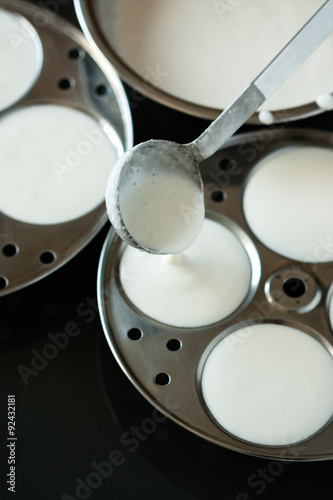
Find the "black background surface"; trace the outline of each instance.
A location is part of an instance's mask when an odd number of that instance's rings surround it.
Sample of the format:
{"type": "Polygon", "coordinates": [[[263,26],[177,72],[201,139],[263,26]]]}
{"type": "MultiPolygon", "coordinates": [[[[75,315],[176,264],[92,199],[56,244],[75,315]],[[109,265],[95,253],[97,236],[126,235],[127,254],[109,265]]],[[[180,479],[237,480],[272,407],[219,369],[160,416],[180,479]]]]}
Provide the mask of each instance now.
{"type": "MultiPolygon", "coordinates": [[[[168,420],[160,418],[151,434],[147,419],[152,419],[154,408],[133,388],[116,363],[105,341],[96,307],[96,277],[99,255],[110,225],[106,225],[98,235],[79,255],[57,272],[28,288],[0,299],[0,498],[22,500],[58,500],[62,498],[87,498],[103,500],[167,500],[172,499],[261,500],[332,500],[331,462],[303,463],[284,463],[250,457],[217,447],[195,436],[168,420]],[[64,331],[72,321],[81,332],[44,367],[24,383],[18,371],[18,365],[31,366],[33,348],[40,352],[50,341],[48,335],[64,331]],[[16,394],[16,494],[7,492],[7,394],[16,394]],[[102,479],[99,487],[76,491],[78,477],[85,485],[96,471],[93,464],[109,461],[111,455],[123,463],[114,467],[110,476],[102,479]],[[136,428],[140,429],[139,437],[133,438],[136,428]]],[[[140,96],[126,86],[132,110],[136,143],[152,138],[168,139],[183,142],[193,140],[209,123],[169,109],[140,96]]],[[[333,113],[326,114],[289,125],[293,126],[332,130],[333,113]]],[[[62,0],[62,6],[55,1],[48,3],[52,8],[76,24],[73,6],[70,1],[62,0]]],[[[43,7],[48,1],[33,2],[43,7]]],[[[254,130],[254,127],[243,127],[242,131],[254,130]]]]}

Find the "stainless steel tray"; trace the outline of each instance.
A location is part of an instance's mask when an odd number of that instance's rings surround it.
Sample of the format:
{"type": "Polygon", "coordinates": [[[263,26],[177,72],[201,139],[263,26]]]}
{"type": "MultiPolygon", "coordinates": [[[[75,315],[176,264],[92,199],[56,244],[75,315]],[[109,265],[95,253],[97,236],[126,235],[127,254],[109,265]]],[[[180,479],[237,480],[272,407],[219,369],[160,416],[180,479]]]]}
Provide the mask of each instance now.
{"type": "MultiPolygon", "coordinates": [[[[31,4],[14,0],[0,0],[0,7],[24,17],[34,26],[42,42],[44,54],[43,66],[39,77],[29,92],[13,106],[0,113],[0,118],[12,110],[39,103],[48,103],[64,105],[84,111],[102,123],[105,120],[110,123],[121,140],[125,150],[133,145],[133,138],[131,114],[125,93],[116,72],[98,51],[93,49],[78,30],[49,10],[39,8],[31,4]],[[60,81],[67,81],[72,79],[76,82],[75,87],[68,90],[61,88],[60,81]]],[[[41,225],[27,224],[13,219],[0,212],[0,296],[13,292],[50,274],[78,253],[98,232],[108,219],[103,202],[95,210],[73,221],[54,225],[41,225]]]]}
{"type": "Polygon", "coordinates": [[[206,410],[200,394],[200,380],[202,367],[208,353],[215,342],[229,331],[253,322],[273,322],[293,326],[309,334],[318,340],[333,354],[332,332],[328,316],[328,303],[332,294],[331,285],[333,281],[333,263],[313,264],[295,262],[276,254],[261,244],[249,228],[245,220],[242,207],[242,199],[245,184],[254,166],[267,155],[286,146],[310,144],[333,148],[333,134],[311,130],[283,129],[262,131],[236,136],[212,157],[201,164],[201,171],[205,186],[207,216],[226,222],[230,228],[240,228],[234,232],[244,244],[252,264],[252,285],[248,296],[238,310],[224,320],[207,327],[197,328],[175,328],[152,320],[133,307],[123,292],[119,277],[119,263],[124,244],[112,229],[108,235],[100,259],[97,285],[99,309],[105,335],[112,351],[122,369],[134,385],[153,405],[170,418],[192,432],[214,443],[237,451],[262,457],[304,461],[333,459],[333,419],[315,435],[304,441],[288,446],[263,446],[243,441],[226,432],[214,422],[206,410]],[[283,293],[283,283],[286,275],[308,281],[306,292],[299,298],[286,296],[280,301],[281,294],[274,295],[276,291],[283,293]],[[170,350],[168,342],[173,339],[180,342],[181,348],[170,350]],[[220,202],[219,191],[228,195],[220,202]]]}
{"type": "MultiPolygon", "coordinates": [[[[81,27],[83,31],[89,40],[97,45],[102,52],[114,66],[119,73],[121,78],[133,88],[139,90],[137,91],[154,100],[174,109],[199,117],[211,120],[215,119],[221,112],[221,110],[199,105],[176,97],[162,90],[150,82],[145,80],[123,61],[111,43],[105,30],[103,32],[101,20],[105,17],[105,12],[107,5],[111,0],[74,0],[74,4],[81,27]]],[[[304,105],[283,110],[273,111],[275,123],[295,120],[315,115],[324,111],[314,102],[304,105]]],[[[248,123],[263,125],[256,112],[248,121],[248,123]]]]}

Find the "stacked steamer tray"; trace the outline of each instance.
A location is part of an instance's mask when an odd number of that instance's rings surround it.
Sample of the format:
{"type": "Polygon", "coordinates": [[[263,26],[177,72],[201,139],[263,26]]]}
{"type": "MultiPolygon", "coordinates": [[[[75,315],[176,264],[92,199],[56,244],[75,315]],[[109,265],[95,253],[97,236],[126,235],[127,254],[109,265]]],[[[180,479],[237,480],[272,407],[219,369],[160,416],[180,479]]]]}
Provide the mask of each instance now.
{"type": "Polygon", "coordinates": [[[40,279],[61,266],[83,248],[96,234],[106,222],[104,199],[105,182],[109,172],[116,160],[132,143],[132,124],[128,103],[120,81],[113,69],[98,51],[92,49],[78,30],[51,12],[24,2],[0,0],[0,41],[4,64],[1,79],[0,116],[1,167],[0,200],[0,296],[12,292],[40,279]]]}
{"type": "MultiPolygon", "coordinates": [[[[333,458],[333,349],[332,328],[333,236],[329,216],[332,212],[333,138],[331,133],[280,126],[235,136],[218,152],[200,166],[205,189],[206,221],[197,241],[178,258],[143,254],[125,245],[111,229],[102,252],[98,275],[98,300],[104,331],[113,354],[132,383],[154,406],[183,427],[211,442],[247,454],[291,460],[321,460],[333,458]]],[[[245,63],[250,62],[253,77],[321,5],[313,2],[287,2],[283,5],[258,0],[248,5],[243,3],[223,13],[219,2],[190,2],[97,1],[93,4],[78,0],[75,4],[83,30],[117,67],[123,78],[135,88],[164,104],[203,117],[212,118],[238,94],[231,76],[235,57],[242,43],[247,47],[237,61],[244,74],[239,80],[239,91],[252,79],[245,63]],[[185,88],[203,92],[186,98],[180,81],[185,88]],[[152,69],[161,69],[160,81],[152,81],[152,69]],[[202,78],[200,85],[190,85],[195,80],[191,70],[202,78]],[[223,32],[226,39],[215,36],[205,37],[205,30],[211,34],[223,32]],[[177,37],[185,33],[185,43],[177,45],[177,37]],[[171,48],[167,36],[169,32],[175,39],[171,48]],[[252,56],[260,53],[266,60],[252,56]],[[134,23],[140,13],[141,23],[134,23]],[[220,94],[222,101],[213,101],[220,94]]],[[[332,108],[331,65],[326,63],[333,51],[331,37],[281,89],[262,111],[251,119],[252,123],[287,122],[332,108]]]]}
{"type": "MultiPolygon", "coordinates": [[[[83,30],[89,39],[97,44],[104,54],[115,66],[123,79],[139,92],[168,106],[199,117],[214,119],[272,59],[324,2],[320,0],[279,0],[254,0],[250,2],[230,2],[191,0],[99,0],[92,2],[85,0],[75,0],[74,4],[83,30]]],[[[313,115],[328,107],[327,95],[332,91],[331,84],[333,73],[331,54],[333,43],[332,36],[263,106],[264,113],[252,115],[251,123],[262,123],[292,120],[313,115]]]]}
{"type": "MultiPolygon", "coordinates": [[[[328,159],[332,165],[333,151],[333,137],[330,133],[291,129],[266,133],[264,144],[262,132],[236,136],[217,153],[200,165],[206,193],[206,218],[218,223],[225,234],[213,244],[220,252],[211,263],[212,272],[204,286],[207,301],[193,290],[191,277],[176,279],[175,264],[169,264],[169,282],[157,281],[165,277],[163,256],[153,256],[142,272],[143,260],[129,261],[128,253],[136,250],[125,246],[113,230],[109,234],[102,253],[98,277],[99,305],[105,333],[113,353],[126,374],[141,393],[162,412],[191,431],[215,443],[238,451],[266,457],[297,460],[319,460],[332,458],[333,366],[331,285],[333,281],[332,253],[329,244],[332,240],[331,225],[323,226],[318,219],[307,217],[309,199],[300,193],[296,204],[293,189],[297,191],[297,181],[291,188],[288,177],[279,176],[280,184],[271,183],[270,202],[256,212],[257,218],[252,222],[249,207],[250,198],[262,184],[261,176],[268,170],[268,178],[276,160],[285,155],[290,172],[297,171],[299,164],[292,153],[324,152],[324,157],[316,165],[317,171],[327,172],[328,159]],[[284,255],[261,241],[260,229],[271,216],[270,235],[279,230],[279,239],[284,238],[284,255]],[[293,224],[303,211],[306,217],[305,222],[309,235],[306,255],[293,224]],[[150,294],[164,300],[164,308],[141,303],[135,288],[150,294]],[[289,209],[289,220],[279,218],[279,207],[289,209]],[[207,313],[214,300],[213,312],[207,313]],[[219,284],[219,296],[214,292],[219,284]]],[[[322,176],[322,184],[314,183],[311,188],[314,198],[322,197],[322,204],[329,208],[332,198],[322,176]]],[[[198,250],[191,248],[183,253],[190,263],[199,258],[200,266],[208,266],[198,250]]],[[[207,268],[203,267],[203,277],[207,277],[207,268]]]]}

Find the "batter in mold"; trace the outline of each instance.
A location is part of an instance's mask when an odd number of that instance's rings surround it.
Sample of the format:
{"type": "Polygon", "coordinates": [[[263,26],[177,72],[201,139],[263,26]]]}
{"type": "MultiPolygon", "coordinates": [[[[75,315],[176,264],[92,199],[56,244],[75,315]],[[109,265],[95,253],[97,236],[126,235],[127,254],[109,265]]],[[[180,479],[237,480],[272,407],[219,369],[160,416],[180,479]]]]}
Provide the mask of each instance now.
{"type": "Polygon", "coordinates": [[[258,444],[275,446],[292,444],[305,439],[316,433],[331,419],[333,412],[333,357],[322,344],[306,333],[286,325],[265,323],[246,326],[233,332],[216,344],[208,355],[203,368],[201,383],[202,395],[209,411],[214,419],[227,431],[241,439],[258,444]]]}
{"type": "Polygon", "coordinates": [[[332,223],[333,203],[333,149],[321,147],[305,146],[285,148],[263,159],[253,172],[246,186],[243,201],[245,217],[253,233],[270,249],[286,257],[304,262],[319,263],[333,261],[333,227],[332,223]]]}
{"type": "Polygon", "coordinates": [[[42,65],[43,57],[42,45],[37,33],[31,24],[25,19],[0,8],[0,59],[1,63],[0,82],[0,111],[9,107],[25,95],[32,86],[39,74],[42,65]]]}
{"type": "Polygon", "coordinates": [[[166,324],[178,327],[198,327],[208,325],[226,318],[237,309],[248,295],[251,283],[252,273],[250,261],[247,253],[240,241],[228,228],[213,220],[205,219],[200,234],[191,246],[180,255],[155,255],[140,251],[130,246],[126,247],[121,258],[120,267],[120,278],[122,287],[129,300],[142,312],[149,317],[166,324]]]}
{"type": "MultiPolygon", "coordinates": [[[[316,11],[323,4],[323,0],[247,0],[239,2],[225,2],[202,0],[115,0],[105,3],[98,0],[96,9],[100,11],[103,34],[125,63],[143,78],[169,94],[194,103],[219,109],[224,108],[248,85],[316,11]]],[[[312,102],[320,95],[332,93],[333,69],[332,61],[333,41],[332,35],[264,105],[263,109],[273,110],[290,108],[312,102]]]]}
{"type": "Polygon", "coordinates": [[[33,224],[53,224],[65,222],[81,217],[103,202],[105,186],[110,170],[122,152],[120,142],[110,125],[103,126],[92,117],[84,112],[65,106],[48,104],[44,105],[35,105],[4,114],[0,120],[0,211],[14,219],[33,224]]]}

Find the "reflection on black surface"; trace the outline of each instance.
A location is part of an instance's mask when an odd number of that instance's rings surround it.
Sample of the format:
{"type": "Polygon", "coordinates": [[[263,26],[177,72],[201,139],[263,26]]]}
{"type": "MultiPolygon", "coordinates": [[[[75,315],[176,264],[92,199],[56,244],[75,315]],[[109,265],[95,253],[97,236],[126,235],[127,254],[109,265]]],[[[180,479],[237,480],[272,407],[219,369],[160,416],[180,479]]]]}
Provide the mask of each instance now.
{"type": "Polygon", "coordinates": [[[99,364],[103,389],[111,412],[118,425],[129,451],[133,450],[144,457],[159,474],[164,475],[171,484],[176,484],[182,491],[193,494],[194,498],[217,500],[221,499],[246,500],[258,498],[273,500],[277,499],[297,500],[314,498],[327,499],[331,498],[330,481],[331,462],[296,463],[262,459],[236,453],[210,443],[198,437],[162,416],[145,400],[128,380],[118,366],[104,339],[102,339],[99,348],[99,364]],[[156,423],[156,414],[160,421],[156,423]]]}

